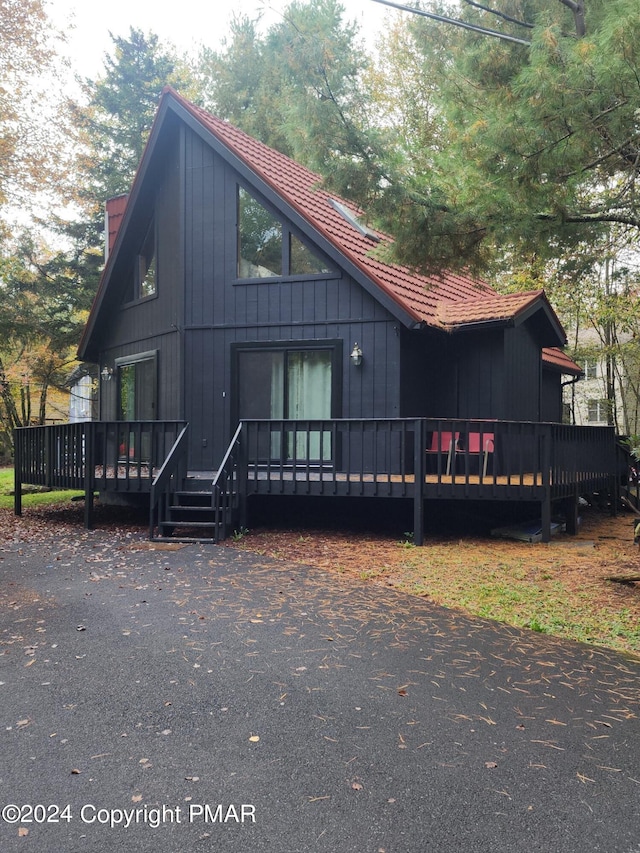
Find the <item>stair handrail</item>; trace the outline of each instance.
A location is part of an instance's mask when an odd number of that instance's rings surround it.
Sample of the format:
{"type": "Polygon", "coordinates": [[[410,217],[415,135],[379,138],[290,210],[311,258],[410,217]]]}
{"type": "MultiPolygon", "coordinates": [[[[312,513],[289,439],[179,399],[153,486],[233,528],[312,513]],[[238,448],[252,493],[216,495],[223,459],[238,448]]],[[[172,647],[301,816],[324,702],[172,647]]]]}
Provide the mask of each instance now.
{"type": "Polygon", "coordinates": [[[167,487],[180,465],[186,457],[187,449],[186,437],[188,430],[188,424],[186,424],[179,433],[161,467],[152,482],[150,492],[149,536],[153,538],[155,522],[155,510],[162,495],[167,491],[167,487]]]}
{"type": "MultiPolygon", "coordinates": [[[[227,522],[225,508],[225,504],[229,499],[228,483],[233,480],[234,473],[237,467],[237,461],[234,455],[234,449],[238,445],[243,426],[242,422],[240,422],[230,442],[226,452],[213,479],[212,486],[212,506],[215,512],[216,542],[226,537],[227,522]],[[221,526],[223,528],[221,536],[221,526]]],[[[228,504],[227,509],[231,509],[228,504]]]]}
{"type": "Polygon", "coordinates": [[[239,440],[240,435],[242,431],[243,424],[240,422],[229,445],[221,463],[213,479],[213,487],[218,486],[218,482],[222,475],[226,473],[226,470],[229,460],[233,458],[233,451],[239,440]]]}

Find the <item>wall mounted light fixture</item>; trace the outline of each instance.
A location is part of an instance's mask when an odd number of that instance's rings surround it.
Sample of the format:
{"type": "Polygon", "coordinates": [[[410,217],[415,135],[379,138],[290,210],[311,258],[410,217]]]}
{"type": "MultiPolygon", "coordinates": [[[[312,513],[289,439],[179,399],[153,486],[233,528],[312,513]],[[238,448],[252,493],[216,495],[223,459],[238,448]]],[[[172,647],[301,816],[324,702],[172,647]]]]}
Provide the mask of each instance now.
{"type": "Polygon", "coordinates": [[[112,368],[105,366],[102,370],[100,374],[102,380],[106,382],[111,380],[114,372],[112,368]]]}
{"type": "Polygon", "coordinates": [[[360,366],[362,362],[363,357],[363,353],[360,347],[356,341],[350,354],[350,357],[355,367],[356,366],[360,366]]]}

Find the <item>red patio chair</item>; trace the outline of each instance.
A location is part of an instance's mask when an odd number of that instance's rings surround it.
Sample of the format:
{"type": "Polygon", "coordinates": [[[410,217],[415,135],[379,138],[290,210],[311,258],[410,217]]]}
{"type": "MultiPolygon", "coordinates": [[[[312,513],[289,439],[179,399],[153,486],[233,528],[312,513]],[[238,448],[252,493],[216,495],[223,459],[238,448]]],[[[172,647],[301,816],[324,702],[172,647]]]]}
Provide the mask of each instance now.
{"type": "Polygon", "coordinates": [[[482,457],[482,476],[486,478],[489,456],[489,454],[493,454],[495,445],[494,433],[488,433],[470,432],[467,436],[467,449],[468,453],[482,457]]]}
{"type": "Polygon", "coordinates": [[[447,453],[446,475],[450,475],[454,456],[460,434],[459,432],[443,431],[433,431],[430,446],[427,450],[427,455],[443,454],[447,453]]]}

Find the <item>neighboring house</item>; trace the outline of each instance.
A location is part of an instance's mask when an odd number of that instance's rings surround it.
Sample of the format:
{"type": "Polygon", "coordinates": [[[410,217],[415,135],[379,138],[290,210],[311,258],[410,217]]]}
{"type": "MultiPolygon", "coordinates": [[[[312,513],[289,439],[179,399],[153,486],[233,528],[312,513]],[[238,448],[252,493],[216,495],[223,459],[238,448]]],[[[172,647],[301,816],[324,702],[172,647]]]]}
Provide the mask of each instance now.
{"type": "MultiPolygon", "coordinates": [[[[105,428],[97,429],[96,489],[149,491],[140,482],[146,478],[168,498],[159,523],[166,533],[181,526],[170,507],[189,471],[192,479],[233,468],[223,489],[219,473],[213,495],[304,494],[378,496],[382,480],[387,483],[385,495],[414,498],[416,537],[420,539],[425,499],[527,500],[540,503],[547,534],[552,500],[577,501],[578,489],[604,483],[613,472],[611,431],[581,432],[583,466],[575,454],[552,483],[559,450],[575,443],[572,434],[561,432],[563,379],[580,375],[580,368],[564,354],[565,332],[542,290],[500,296],[486,283],[462,274],[420,275],[381,258],[386,236],[369,228],[353,206],[324,189],[319,176],[201,109],[167,87],[125,208],[118,200],[119,229],[107,222],[111,250],[79,349],[79,358],[97,364],[101,378],[100,419],[105,428]],[[152,430],[140,423],[165,424],[152,430]],[[111,462],[106,448],[117,447],[111,462]]],[[[152,491],[152,511],[160,500],[152,491]]]]}
{"type": "Polygon", "coordinates": [[[66,384],[69,389],[69,422],[74,423],[95,420],[98,416],[98,406],[97,387],[98,383],[97,370],[94,365],[81,364],[69,376],[66,384]]]}
{"type": "MultiPolygon", "coordinates": [[[[578,424],[599,425],[608,425],[611,411],[611,404],[607,397],[606,368],[606,361],[593,354],[588,358],[582,359],[584,378],[579,384],[567,386],[566,397],[574,423],[578,424]]],[[[619,388],[616,386],[616,397],[620,400],[619,388]]]]}
{"type": "Polygon", "coordinates": [[[604,425],[612,423],[619,435],[636,435],[640,429],[640,407],[638,397],[638,365],[637,342],[630,334],[620,336],[620,341],[608,364],[605,350],[595,330],[587,329],[579,333],[578,344],[582,353],[583,380],[576,384],[570,383],[565,386],[564,399],[567,415],[567,422],[584,425],[604,425]]]}

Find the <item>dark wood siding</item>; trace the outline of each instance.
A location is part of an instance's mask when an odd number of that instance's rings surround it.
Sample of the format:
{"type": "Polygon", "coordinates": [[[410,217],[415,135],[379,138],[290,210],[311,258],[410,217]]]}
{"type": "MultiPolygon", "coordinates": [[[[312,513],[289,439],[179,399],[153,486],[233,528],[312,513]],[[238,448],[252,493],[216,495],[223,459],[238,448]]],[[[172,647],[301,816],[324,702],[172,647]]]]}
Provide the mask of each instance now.
{"type": "Polygon", "coordinates": [[[429,329],[414,331],[401,329],[402,351],[401,382],[401,417],[447,417],[452,418],[457,416],[457,375],[456,352],[452,336],[429,329]]]}
{"type": "Polygon", "coordinates": [[[452,344],[455,349],[455,360],[457,373],[457,416],[463,418],[498,418],[509,417],[505,412],[504,378],[505,374],[504,333],[501,328],[494,331],[476,332],[462,332],[453,336],[452,344]]]}
{"type": "Polygon", "coordinates": [[[562,375],[556,371],[542,368],[541,408],[540,419],[544,421],[548,421],[561,423],[563,414],[562,409],[562,375]]]}
{"type": "MultiPolygon", "coordinates": [[[[231,344],[247,342],[282,342],[283,347],[297,341],[339,339],[343,346],[341,417],[398,417],[400,413],[400,341],[396,320],[337,265],[331,275],[242,282],[236,281],[236,198],[238,175],[195,134],[185,131],[185,221],[186,247],[185,278],[185,415],[190,423],[192,453],[191,468],[206,470],[214,467],[226,448],[233,429],[231,344]],[[356,340],[364,352],[363,364],[356,368],[348,357],[356,340]]],[[[279,217],[294,233],[296,228],[279,213],[279,217]]]]}
{"type": "MultiPolygon", "coordinates": [[[[125,294],[134,258],[140,247],[143,236],[134,229],[127,233],[127,241],[118,255],[118,264],[114,271],[120,282],[120,288],[115,286],[115,309],[101,331],[102,340],[109,342],[109,348],[101,352],[101,365],[114,366],[115,359],[152,351],[157,351],[158,387],[158,419],[179,419],[183,417],[181,393],[182,352],[180,329],[183,324],[183,258],[180,222],[182,214],[179,147],[175,145],[170,156],[163,160],[164,168],[154,176],[154,192],[145,199],[140,220],[146,224],[153,215],[156,222],[156,236],[157,292],[154,297],[125,304],[125,294]]],[[[102,382],[100,415],[102,419],[113,419],[116,415],[115,382],[102,382]]]]}
{"type": "Polygon", "coordinates": [[[505,410],[502,417],[511,420],[539,421],[541,412],[541,373],[542,367],[540,343],[526,323],[519,326],[505,330],[505,410]]]}
{"type": "MultiPolygon", "coordinates": [[[[181,397],[181,387],[180,366],[182,362],[180,339],[178,335],[174,333],[162,336],[145,338],[144,341],[132,342],[111,348],[103,354],[103,362],[112,365],[117,360],[129,358],[133,360],[142,353],[154,353],[156,358],[157,379],[156,398],[156,419],[165,420],[181,420],[182,416],[180,401],[181,397]]],[[[100,419],[105,420],[116,420],[118,416],[117,395],[117,380],[115,372],[113,378],[107,382],[100,380],[100,419]]]]}

